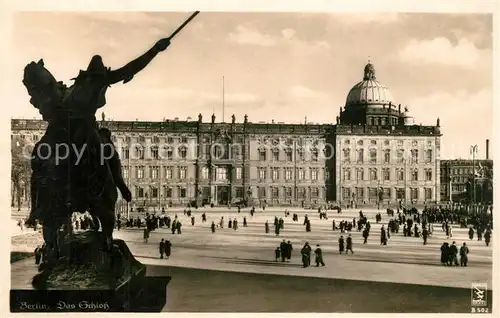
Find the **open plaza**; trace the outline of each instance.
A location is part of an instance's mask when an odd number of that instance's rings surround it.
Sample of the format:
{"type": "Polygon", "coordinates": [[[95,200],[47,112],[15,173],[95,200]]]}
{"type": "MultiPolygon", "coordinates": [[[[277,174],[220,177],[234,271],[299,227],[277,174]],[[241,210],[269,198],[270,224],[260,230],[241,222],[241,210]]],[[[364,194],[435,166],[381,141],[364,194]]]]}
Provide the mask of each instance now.
{"type": "MultiPolygon", "coordinates": [[[[184,208],[169,208],[165,214],[174,219],[175,215],[182,224],[182,234],[172,234],[171,230],[164,227],[151,231],[147,244],[144,239],[144,226],[115,230],[114,237],[125,241],[137,259],[148,266],[148,275],[172,275],[172,281],[168,288],[169,296],[165,310],[182,311],[250,311],[255,310],[240,303],[244,298],[248,303],[257,297],[252,290],[257,287],[244,284],[264,284],[266,293],[281,287],[294,300],[294,293],[306,293],[302,288],[311,289],[310,297],[319,297],[314,288],[321,290],[323,284],[326,292],[334,295],[339,293],[349,298],[352,303],[347,307],[337,302],[316,307],[318,311],[336,310],[352,312],[380,311],[387,312],[406,310],[411,312],[434,311],[467,311],[470,306],[470,289],[472,283],[486,283],[491,291],[492,281],[492,245],[486,247],[485,240],[469,239],[467,229],[454,224],[451,238],[447,237],[440,224],[434,224],[434,231],[424,246],[422,237],[404,237],[401,231],[392,234],[386,245],[380,245],[380,230],[383,225],[386,229],[391,217],[386,214],[386,209],[361,209],[372,225],[367,244],[363,244],[362,233],[354,229],[350,232],[340,233],[339,229],[333,231],[332,224],[334,219],[337,227],[342,220],[350,222],[359,218],[359,209],[327,210],[328,220],[320,219],[317,210],[308,210],[297,208],[274,207],[256,210],[252,217],[248,208],[242,209],[222,207],[191,209],[195,221],[193,226],[184,208]],[[440,261],[440,248],[443,242],[454,242],[460,247],[465,241],[470,250],[468,267],[443,266],[440,261]],[[324,267],[313,267],[302,268],[300,251],[306,241],[314,249],[318,243],[323,251],[324,267]],[[417,306],[440,293],[458,301],[458,309],[447,305],[440,308],[417,306]],[[274,252],[283,240],[290,241],[293,247],[291,262],[276,261],[274,252]],[[338,240],[341,234],[346,238],[350,233],[353,239],[353,254],[339,254],[338,240]],[[168,259],[160,259],[159,244],[162,238],[172,243],[171,254],[168,259]],[[393,290],[400,290],[389,303],[372,300],[384,293],[391,294],[393,290]],[[274,217],[283,218],[285,226],[278,236],[274,232],[274,217]],[[242,298],[231,305],[216,303],[216,299],[234,299],[237,293],[242,298]],[[238,219],[238,230],[227,228],[228,219],[238,219]],[[311,231],[307,233],[302,222],[307,214],[311,224],[311,231]],[[211,223],[219,224],[220,218],[224,217],[224,228],[216,227],[214,234],[211,230],[211,223]],[[285,290],[303,280],[309,280],[304,287],[285,290]],[[382,216],[381,222],[376,223],[375,216],[379,212],[382,216]],[[371,296],[373,305],[361,300],[371,296]],[[294,213],[298,214],[298,223],[291,220],[294,213]],[[269,222],[270,232],[265,232],[265,221],[269,222]],[[207,219],[205,223],[201,220],[204,212],[207,219]],[[243,227],[243,218],[247,219],[247,226],[243,227]],[[337,281],[333,288],[328,282],[337,281]],[[372,291],[361,296],[368,288],[372,291]],[[202,300],[209,295],[212,300],[202,300]],[[285,216],[285,210],[291,213],[285,216]],[[277,280],[285,281],[272,283],[277,280]]],[[[27,287],[36,270],[34,259],[30,258],[12,264],[12,288],[27,287]]],[[[40,234],[33,234],[33,229],[25,229],[23,233],[16,233],[12,240],[12,251],[32,252],[36,245],[42,243],[40,234]]],[[[308,305],[304,305],[303,309],[292,307],[293,311],[308,311],[308,305]]],[[[272,307],[256,311],[273,311],[272,307]]],[[[291,311],[280,307],[274,311],[291,311]]]]}

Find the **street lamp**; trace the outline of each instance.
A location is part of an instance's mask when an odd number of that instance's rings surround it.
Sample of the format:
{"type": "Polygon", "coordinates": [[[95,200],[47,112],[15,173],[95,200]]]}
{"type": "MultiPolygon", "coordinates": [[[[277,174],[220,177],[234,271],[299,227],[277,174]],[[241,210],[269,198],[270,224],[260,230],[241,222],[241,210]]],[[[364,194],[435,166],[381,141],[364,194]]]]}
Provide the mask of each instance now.
{"type": "Polygon", "coordinates": [[[474,205],[476,200],[475,196],[476,192],[475,183],[475,157],[478,151],[478,147],[477,145],[474,145],[470,146],[470,152],[472,156],[472,193],[471,200],[473,205],[474,205]]]}

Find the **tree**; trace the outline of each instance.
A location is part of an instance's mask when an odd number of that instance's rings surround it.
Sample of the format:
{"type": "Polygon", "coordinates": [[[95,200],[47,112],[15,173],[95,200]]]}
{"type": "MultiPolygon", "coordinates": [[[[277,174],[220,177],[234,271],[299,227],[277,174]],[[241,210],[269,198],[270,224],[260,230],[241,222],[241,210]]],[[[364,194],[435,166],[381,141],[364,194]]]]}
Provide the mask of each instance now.
{"type": "Polygon", "coordinates": [[[29,157],[31,153],[33,146],[22,139],[11,139],[11,175],[12,191],[11,189],[12,197],[12,208],[17,204],[19,210],[21,206],[23,193],[23,188],[27,189],[30,183],[31,171],[31,165],[29,157]]]}

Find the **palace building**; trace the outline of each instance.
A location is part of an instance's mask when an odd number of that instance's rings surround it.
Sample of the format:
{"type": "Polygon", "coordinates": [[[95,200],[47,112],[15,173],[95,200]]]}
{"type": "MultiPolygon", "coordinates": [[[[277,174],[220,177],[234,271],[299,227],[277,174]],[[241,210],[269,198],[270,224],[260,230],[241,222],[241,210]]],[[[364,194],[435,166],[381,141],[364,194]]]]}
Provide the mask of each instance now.
{"type": "MultiPolygon", "coordinates": [[[[253,204],[313,206],[329,202],[346,203],[429,203],[440,201],[441,187],[439,150],[441,133],[438,118],[435,126],[413,125],[407,108],[395,103],[388,88],[376,80],[374,65],[369,63],[365,66],[363,79],[349,91],[346,102],[334,124],[313,124],[253,123],[245,116],[239,123],[233,115],[230,123],[217,122],[214,114],[207,122],[200,114],[195,121],[168,120],[159,122],[117,121],[102,120],[99,124],[113,131],[113,139],[121,157],[123,174],[133,194],[133,205],[138,207],[183,204],[193,201],[220,204],[226,204],[247,200],[253,204]]],[[[47,123],[40,120],[12,119],[12,138],[35,143],[43,134],[47,123]]]]}

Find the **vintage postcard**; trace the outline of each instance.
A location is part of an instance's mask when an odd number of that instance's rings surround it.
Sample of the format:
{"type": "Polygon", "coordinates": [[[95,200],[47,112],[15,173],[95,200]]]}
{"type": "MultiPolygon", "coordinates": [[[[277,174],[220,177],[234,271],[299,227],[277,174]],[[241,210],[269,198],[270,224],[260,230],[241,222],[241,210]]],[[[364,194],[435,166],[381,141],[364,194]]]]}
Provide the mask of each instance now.
{"type": "Polygon", "coordinates": [[[493,161],[498,143],[494,125],[494,42],[495,4],[484,1],[484,7],[417,10],[371,6],[362,11],[354,1],[350,9],[283,6],[278,9],[217,7],[217,13],[204,6],[124,8],[119,5],[101,12],[89,7],[77,11],[23,7],[9,12],[8,63],[8,119],[9,149],[4,151],[11,175],[8,202],[11,213],[4,223],[10,239],[10,313],[112,312],[407,313],[446,313],[493,314],[494,205],[493,161]]]}

